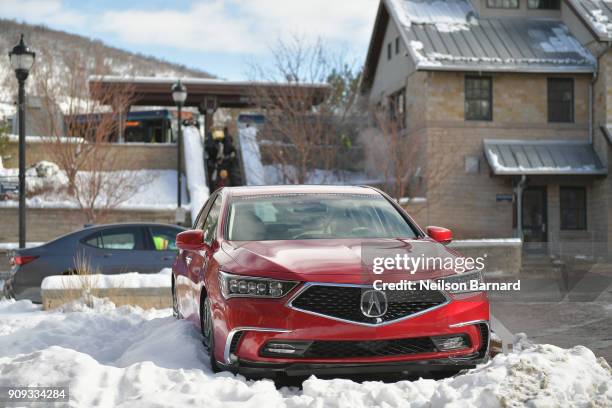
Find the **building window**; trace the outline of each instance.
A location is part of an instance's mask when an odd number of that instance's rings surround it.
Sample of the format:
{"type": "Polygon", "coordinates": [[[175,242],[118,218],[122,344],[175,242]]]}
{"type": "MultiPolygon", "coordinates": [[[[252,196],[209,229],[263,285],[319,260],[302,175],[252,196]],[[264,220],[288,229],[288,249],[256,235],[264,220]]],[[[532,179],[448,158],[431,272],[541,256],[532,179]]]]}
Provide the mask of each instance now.
{"type": "Polygon", "coordinates": [[[395,54],[399,54],[400,48],[400,38],[398,37],[396,37],[395,42],[395,54]]]}
{"type": "Polygon", "coordinates": [[[487,0],[487,7],[490,8],[513,9],[515,9],[519,7],[519,0],[487,0]]]}
{"type": "Polygon", "coordinates": [[[492,79],[489,77],[466,77],[465,84],[465,120],[471,120],[492,121],[492,79]]]}
{"type": "Polygon", "coordinates": [[[587,230],[587,210],[586,189],[583,187],[560,187],[560,205],[561,227],[562,230],[587,230]]]}
{"type": "Polygon", "coordinates": [[[570,78],[548,78],[548,122],[574,122],[574,80],[570,78]]]}
{"type": "Polygon", "coordinates": [[[393,44],[389,43],[387,45],[387,54],[388,60],[391,60],[392,58],[392,45],[393,44]]]}
{"type": "Polygon", "coordinates": [[[394,93],[389,96],[389,110],[390,120],[396,122],[399,128],[404,128],[405,124],[405,88],[404,88],[394,93]]]}
{"type": "Polygon", "coordinates": [[[560,0],[528,0],[528,8],[533,9],[558,10],[560,9],[560,0]]]}

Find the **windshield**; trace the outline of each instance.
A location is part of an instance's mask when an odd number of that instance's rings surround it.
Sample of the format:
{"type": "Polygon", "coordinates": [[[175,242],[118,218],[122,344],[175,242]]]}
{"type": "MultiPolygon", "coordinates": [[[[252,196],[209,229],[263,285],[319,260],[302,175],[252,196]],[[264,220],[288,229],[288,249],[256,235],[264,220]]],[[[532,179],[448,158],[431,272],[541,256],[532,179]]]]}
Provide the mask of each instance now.
{"type": "Polygon", "coordinates": [[[239,241],[322,239],[361,238],[416,238],[415,230],[383,196],[338,194],[288,194],[282,195],[235,198],[230,207],[228,227],[228,240],[239,241]]]}

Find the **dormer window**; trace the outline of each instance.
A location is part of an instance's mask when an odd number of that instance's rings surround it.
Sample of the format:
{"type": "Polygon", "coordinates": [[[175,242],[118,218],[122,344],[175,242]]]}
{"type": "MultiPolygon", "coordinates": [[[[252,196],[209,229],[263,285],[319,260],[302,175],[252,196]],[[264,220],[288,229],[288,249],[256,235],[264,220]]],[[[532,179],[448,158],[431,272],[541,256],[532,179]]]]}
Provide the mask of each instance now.
{"type": "Polygon", "coordinates": [[[515,9],[519,8],[519,0],[487,0],[487,8],[508,9],[515,9]]]}
{"type": "Polygon", "coordinates": [[[532,9],[555,10],[559,10],[560,8],[560,0],[528,0],[528,8],[532,9]]]}

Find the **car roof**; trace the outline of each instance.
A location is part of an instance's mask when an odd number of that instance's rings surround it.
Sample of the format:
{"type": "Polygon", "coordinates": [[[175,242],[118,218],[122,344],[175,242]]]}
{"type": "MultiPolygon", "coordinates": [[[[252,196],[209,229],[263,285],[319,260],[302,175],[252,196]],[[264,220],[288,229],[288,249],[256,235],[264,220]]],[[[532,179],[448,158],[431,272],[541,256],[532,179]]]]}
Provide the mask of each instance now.
{"type": "Polygon", "coordinates": [[[282,194],[356,194],[363,195],[380,196],[380,192],[371,187],[365,186],[321,185],[276,185],[272,186],[253,186],[227,187],[223,189],[229,195],[237,197],[282,194]]]}
{"type": "Polygon", "coordinates": [[[135,227],[150,226],[173,227],[178,229],[185,230],[185,227],[177,225],[160,223],[140,222],[127,222],[125,223],[99,224],[93,225],[76,230],[70,232],[50,240],[47,244],[67,238],[75,236],[84,235],[88,233],[105,230],[110,228],[119,227],[135,227]]]}
{"type": "Polygon", "coordinates": [[[86,229],[102,228],[113,227],[138,226],[156,226],[171,227],[175,227],[180,229],[184,229],[184,227],[178,225],[172,224],[161,223],[149,222],[126,222],[124,223],[98,224],[85,228],[86,229]]]}

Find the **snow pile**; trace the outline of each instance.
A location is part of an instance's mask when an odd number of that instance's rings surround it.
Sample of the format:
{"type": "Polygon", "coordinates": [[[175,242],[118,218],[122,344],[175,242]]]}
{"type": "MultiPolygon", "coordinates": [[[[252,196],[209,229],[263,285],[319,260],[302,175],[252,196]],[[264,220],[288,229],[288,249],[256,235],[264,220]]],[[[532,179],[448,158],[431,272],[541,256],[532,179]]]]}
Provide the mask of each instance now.
{"type": "Polygon", "coordinates": [[[255,126],[245,127],[240,126],[238,130],[239,143],[241,151],[241,157],[243,162],[244,174],[246,185],[266,185],[264,167],[262,163],[261,154],[257,140],[257,130],[255,126]]]}
{"type": "Polygon", "coordinates": [[[523,340],[515,347],[516,352],[507,356],[499,355],[487,364],[456,377],[438,381],[431,380],[401,381],[395,383],[367,382],[360,384],[347,380],[323,380],[312,377],[303,383],[303,392],[293,388],[277,390],[271,381],[250,381],[227,373],[213,374],[209,368],[208,358],[201,344],[200,335],[190,322],[174,320],[170,310],[144,310],[132,307],[117,307],[106,301],[95,302],[91,308],[77,303],[66,309],[44,312],[27,301],[0,301],[0,384],[8,384],[57,386],[70,384],[71,407],[172,407],[176,406],[237,407],[389,407],[462,406],[485,407],[514,406],[609,406],[612,402],[612,377],[610,367],[586,348],[579,346],[567,350],[548,345],[532,345],[523,340]]]}
{"type": "Polygon", "coordinates": [[[187,180],[191,201],[191,219],[195,221],[196,218],[209,196],[209,190],[206,179],[204,159],[204,151],[200,134],[196,127],[189,126],[184,128],[183,133],[185,164],[187,180]]]}
{"type": "Polygon", "coordinates": [[[136,272],[110,275],[94,274],[96,275],[67,275],[49,276],[44,278],[41,285],[41,289],[46,290],[79,289],[84,287],[98,289],[121,288],[171,288],[170,269],[166,268],[159,273],[155,274],[141,274],[136,272]]]}
{"type": "MultiPolygon", "coordinates": [[[[177,178],[175,170],[138,170],[129,172],[129,178],[135,182],[136,190],[130,198],[118,206],[119,209],[149,210],[168,210],[176,208],[177,178]]],[[[64,172],[60,170],[54,163],[46,162],[41,162],[26,171],[26,189],[36,195],[26,199],[29,208],[78,208],[77,202],[67,194],[66,189],[68,180],[64,172]]],[[[6,177],[17,181],[18,169],[14,168],[0,169],[0,177],[6,177]]],[[[18,207],[17,196],[8,200],[0,201],[0,207],[18,207]]],[[[90,178],[89,172],[82,171],[77,174],[77,180],[90,178]]],[[[116,172],[105,172],[102,176],[112,178],[117,176],[116,172]]],[[[182,195],[186,203],[186,190],[183,186],[182,195]]],[[[99,201],[103,201],[104,197],[99,197],[99,201]]]]}

